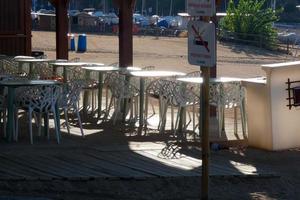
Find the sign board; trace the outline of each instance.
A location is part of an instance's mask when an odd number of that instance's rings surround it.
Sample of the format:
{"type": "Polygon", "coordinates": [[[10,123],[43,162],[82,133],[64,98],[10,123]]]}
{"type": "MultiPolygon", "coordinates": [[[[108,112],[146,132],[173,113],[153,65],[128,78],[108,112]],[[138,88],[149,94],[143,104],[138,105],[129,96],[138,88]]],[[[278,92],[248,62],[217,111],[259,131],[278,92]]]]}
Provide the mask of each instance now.
{"type": "Polygon", "coordinates": [[[215,0],[186,0],[187,2],[187,10],[189,14],[189,15],[194,16],[206,16],[211,17],[215,15],[216,11],[216,5],[215,0]]]}
{"type": "Polygon", "coordinates": [[[188,60],[190,64],[194,65],[212,67],[216,65],[216,50],[215,31],[215,27],[214,23],[210,23],[201,21],[190,21],[188,24],[188,60]]]}

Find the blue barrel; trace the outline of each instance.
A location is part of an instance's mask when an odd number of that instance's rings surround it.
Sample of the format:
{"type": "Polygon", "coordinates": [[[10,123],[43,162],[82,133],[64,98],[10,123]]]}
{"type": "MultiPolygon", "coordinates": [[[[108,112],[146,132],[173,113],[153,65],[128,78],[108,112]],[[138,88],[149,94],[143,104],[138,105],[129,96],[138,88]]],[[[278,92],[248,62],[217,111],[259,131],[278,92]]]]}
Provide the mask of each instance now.
{"type": "Polygon", "coordinates": [[[86,34],[80,34],[78,37],[78,42],[77,51],[80,52],[85,52],[87,49],[87,39],[86,34]]]}
{"type": "Polygon", "coordinates": [[[71,51],[75,51],[75,39],[74,34],[68,34],[69,42],[69,50],[71,51]]]}

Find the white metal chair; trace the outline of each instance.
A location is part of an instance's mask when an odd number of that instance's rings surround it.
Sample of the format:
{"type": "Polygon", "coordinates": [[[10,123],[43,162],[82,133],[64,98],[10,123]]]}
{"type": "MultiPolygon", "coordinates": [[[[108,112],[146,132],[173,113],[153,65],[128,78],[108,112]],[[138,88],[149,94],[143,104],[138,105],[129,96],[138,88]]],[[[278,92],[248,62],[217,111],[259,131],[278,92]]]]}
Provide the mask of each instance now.
{"type": "Polygon", "coordinates": [[[66,123],[67,130],[70,135],[69,117],[68,115],[69,111],[75,112],[78,119],[78,123],[80,128],[81,134],[84,138],[84,133],[83,129],[80,115],[78,106],[80,98],[80,94],[83,86],[83,82],[78,80],[77,81],[73,81],[65,84],[62,90],[62,93],[59,99],[58,104],[59,108],[62,109],[63,109],[66,123]]]}
{"type": "MultiPolygon", "coordinates": [[[[42,86],[21,87],[16,89],[16,94],[17,94],[15,102],[16,108],[15,113],[17,114],[19,109],[22,109],[28,112],[29,122],[30,143],[33,144],[32,121],[32,113],[42,114],[46,114],[49,120],[49,113],[51,112],[53,113],[57,143],[60,143],[60,137],[58,128],[59,126],[59,122],[57,118],[56,111],[55,107],[62,89],[56,85],[40,85],[42,86]]],[[[16,128],[15,139],[17,142],[19,133],[18,120],[18,116],[16,116],[16,128]]],[[[42,123],[39,119],[38,123],[42,123]]],[[[48,137],[49,139],[49,134],[48,137]]]]}
{"type": "Polygon", "coordinates": [[[68,81],[71,82],[80,80],[82,83],[83,84],[81,89],[85,92],[91,92],[91,104],[89,104],[89,93],[86,93],[84,94],[83,103],[84,112],[86,113],[91,107],[92,113],[94,113],[96,105],[96,96],[97,98],[96,92],[98,88],[98,81],[95,79],[91,78],[90,73],[89,71],[85,70],[80,67],[72,67],[74,68],[69,68],[67,69],[68,73],[68,81]]]}
{"type": "Polygon", "coordinates": [[[160,127],[162,120],[162,111],[165,103],[164,88],[168,86],[167,85],[169,82],[164,79],[155,79],[147,85],[145,92],[145,117],[144,121],[146,122],[145,124],[145,128],[147,128],[147,121],[150,117],[155,115],[155,109],[153,105],[154,104],[150,104],[152,108],[152,114],[149,118],[148,116],[149,102],[149,98],[153,98],[158,100],[159,104],[159,122],[158,129],[160,129],[160,127]]]}
{"type": "Polygon", "coordinates": [[[130,121],[136,119],[137,114],[138,110],[138,99],[139,89],[129,81],[125,79],[125,76],[120,75],[117,73],[111,73],[106,77],[105,82],[106,87],[108,87],[111,92],[111,96],[107,111],[106,110],[105,119],[109,118],[108,117],[113,104],[113,102],[115,102],[114,113],[112,118],[113,120],[113,124],[116,124],[116,122],[121,115],[122,102],[127,101],[128,104],[127,109],[125,112],[125,116],[130,110],[130,121]]]}
{"type": "Polygon", "coordinates": [[[0,72],[1,74],[14,75],[26,76],[26,73],[19,70],[18,63],[16,62],[11,58],[8,57],[2,60],[2,65],[0,71],[2,72],[0,72]]]}
{"type": "Polygon", "coordinates": [[[242,87],[241,82],[226,82],[220,84],[220,99],[218,108],[219,118],[219,128],[220,126],[219,134],[221,137],[222,132],[225,131],[224,120],[225,119],[224,114],[225,109],[234,109],[234,134],[237,134],[237,108],[241,109],[240,110],[241,118],[242,131],[244,136],[246,135],[246,121],[245,100],[245,88],[242,87]]]}
{"type": "Polygon", "coordinates": [[[177,134],[179,127],[179,121],[181,118],[182,124],[182,137],[186,131],[187,127],[190,123],[192,118],[191,117],[190,113],[186,108],[190,106],[194,106],[195,104],[199,104],[199,99],[193,92],[193,91],[186,87],[186,85],[180,82],[174,81],[168,81],[167,87],[165,87],[164,96],[166,100],[166,105],[163,112],[162,119],[165,121],[162,121],[161,131],[164,131],[166,120],[166,115],[168,106],[171,106],[171,114],[172,122],[171,120],[172,129],[174,127],[174,135],[178,135],[177,134]],[[175,122],[175,126],[173,124],[174,111],[173,110],[174,106],[178,108],[177,116],[175,122]],[[187,124],[186,119],[186,111],[187,111],[189,117],[189,121],[187,124]]]}

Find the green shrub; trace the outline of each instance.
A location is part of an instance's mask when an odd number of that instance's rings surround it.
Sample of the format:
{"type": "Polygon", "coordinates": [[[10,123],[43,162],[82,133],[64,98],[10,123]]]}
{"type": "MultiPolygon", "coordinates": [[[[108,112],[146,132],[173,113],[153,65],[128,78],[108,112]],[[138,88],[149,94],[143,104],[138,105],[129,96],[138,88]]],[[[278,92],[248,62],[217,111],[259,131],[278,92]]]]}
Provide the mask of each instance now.
{"type": "Polygon", "coordinates": [[[235,36],[239,39],[253,41],[263,41],[265,46],[270,46],[276,42],[277,35],[277,31],[273,27],[273,23],[279,20],[279,13],[283,12],[281,8],[275,11],[270,8],[265,8],[264,6],[265,0],[240,0],[236,6],[233,1],[234,0],[230,0],[229,5],[227,11],[227,16],[222,20],[220,24],[220,28],[224,30],[237,33],[235,36]]]}

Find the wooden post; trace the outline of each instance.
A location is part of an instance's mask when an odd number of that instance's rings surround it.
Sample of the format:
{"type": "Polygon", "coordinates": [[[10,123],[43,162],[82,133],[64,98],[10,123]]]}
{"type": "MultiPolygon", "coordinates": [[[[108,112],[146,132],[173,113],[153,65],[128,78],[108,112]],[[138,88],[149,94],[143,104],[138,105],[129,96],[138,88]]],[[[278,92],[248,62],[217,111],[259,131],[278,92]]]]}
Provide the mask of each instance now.
{"type": "MultiPolygon", "coordinates": [[[[133,22],[133,9],[135,5],[135,0],[114,0],[113,3],[117,5],[119,9],[119,67],[124,68],[128,67],[133,65],[133,36],[132,32],[133,22]]],[[[124,100],[122,109],[123,117],[122,115],[122,120],[124,123],[126,118],[127,104],[127,100],[124,100]]],[[[129,76],[126,76],[126,79],[129,80],[129,76]]]]}
{"type": "MultiPolygon", "coordinates": [[[[210,77],[215,78],[217,75],[217,64],[211,67],[201,67],[201,70],[203,79],[203,83],[201,89],[201,103],[200,107],[201,119],[200,125],[201,123],[202,143],[201,141],[202,147],[202,169],[201,200],[209,200],[209,159],[210,155],[209,134],[210,130],[209,126],[210,122],[210,117],[216,117],[216,109],[211,107],[210,107],[209,103],[210,77]]],[[[206,22],[213,21],[217,26],[217,19],[216,15],[212,17],[202,17],[203,21],[208,21],[206,22]]],[[[216,4],[217,6],[221,4],[221,0],[216,0],[216,4]]],[[[215,45],[217,51],[217,41],[215,45]]],[[[217,52],[216,56],[217,58],[217,52]]],[[[216,33],[215,36],[216,38],[216,33]]]]}
{"type": "Polygon", "coordinates": [[[30,14],[31,8],[31,1],[26,1],[24,2],[25,6],[24,6],[25,28],[26,41],[25,44],[25,55],[30,56],[31,56],[32,46],[32,36],[31,32],[32,28],[31,13],[30,14]]]}
{"type": "Polygon", "coordinates": [[[210,114],[209,97],[209,93],[210,71],[210,67],[201,67],[202,75],[203,79],[203,83],[201,87],[201,104],[200,108],[201,112],[201,123],[202,143],[201,141],[202,147],[202,180],[201,189],[202,193],[201,194],[201,198],[202,200],[206,200],[208,199],[209,187],[209,156],[210,152],[209,141],[209,122],[210,114]]]}
{"type": "Polygon", "coordinates": [[[135,1],[136,0],[120,0],[122,1],[118,1],[119,7],[119,67],[125,67],[132,66],[133,62],[133,40],[132,35],[133,19],[132,14],[133,16],[133,9],[135,1]]]}
{"type": "Polygon", "coordinates": [[[68,36],[67,38],[68,30],[68,25],[69,27],[68,18],[68,6],[69,0],[51,0],[50,2],[55,6],[56,10],[56,58],[59,59],[68,59],[68,36]]]}

